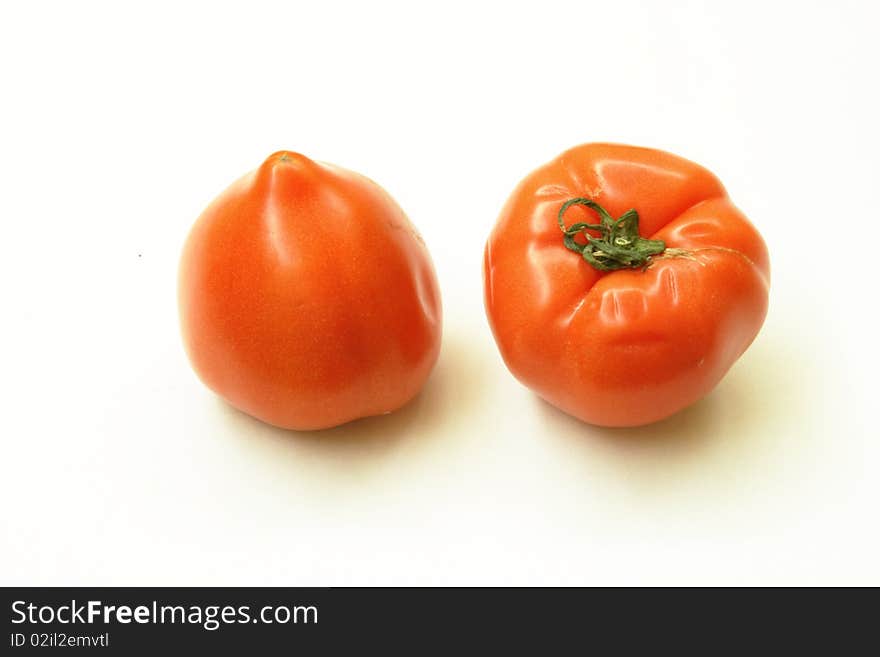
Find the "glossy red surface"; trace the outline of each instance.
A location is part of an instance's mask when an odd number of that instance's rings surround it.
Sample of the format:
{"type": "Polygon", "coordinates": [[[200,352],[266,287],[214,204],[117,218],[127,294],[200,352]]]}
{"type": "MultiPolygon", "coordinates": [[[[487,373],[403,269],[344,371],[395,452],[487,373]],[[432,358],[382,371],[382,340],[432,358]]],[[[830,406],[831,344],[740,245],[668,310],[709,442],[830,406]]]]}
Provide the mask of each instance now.
{"type": "Polygon", "coordinates": [[[428,250],[406,215],[383,189],[362,175],[285,151],[271,155],[259,169],[241,178],[212,202],[193,226],[182,253],[179,280],[179,306],[184,343],[194,369],[205,384],[234,406],[273,425],[295,429],[317,429],[339,425],[352,419],[394,411],[419,393],[439,354],[441,330],[440,294],[428,250]]]}
{"type": "MultiPolygon", "coordinates": [[[[719,180],[705,168],[677,156],[657,150],[612,144],[586,144],[572,149],[527,176],[510,196],[486,244],[484,262],[485,304],[489,322],[506,365],[517,378],[550,403],[588,423],[607,426],[635,426],[662,419],[700,399],[714,387],[755,338],[767,313],[770,257],[758,231],[734,205],[719,180]],[[664,240],[668,249],[683,249],[687,255],[656,257],[647,268],[600,272],[564,246],[556,215],[562,204],[571,197],[588,197],[598,202],[617,218],[632,207],[640,214],[640,236],[664,240]]],[[[576,205],[566,213],[566,222],[596,223],[596,214],[576,205]]]]}

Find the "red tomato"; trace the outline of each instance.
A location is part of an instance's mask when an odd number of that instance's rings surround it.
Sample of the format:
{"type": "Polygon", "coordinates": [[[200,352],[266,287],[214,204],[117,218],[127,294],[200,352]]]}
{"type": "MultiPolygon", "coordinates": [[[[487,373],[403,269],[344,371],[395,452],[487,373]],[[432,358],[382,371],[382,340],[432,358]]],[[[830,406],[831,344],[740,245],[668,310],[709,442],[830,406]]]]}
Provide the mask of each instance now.
{"type": "Polygon", "coordinates": [[[241,178],[219,196],[196,221],[183,250],[179,279],[179,306],[184,343],[194,369],[204,383],[232,405],[268,423],[290,429],[317,429],[335,426],[360,417],[389,413],[416,396],[438,358],[441,332],[440,295],[429,253],[422,239],[394,200],[378,185],[364,176],[332,165],[315,162],[302,155],[284,151],[271,155],[259,169],[241,178]]]}
{"type": "Polygon", "coordinates": [[[733,204],[719,180],[702,166],[658,150],[610,144],[585,144],[572,149],[527,176],[512,193],[487,242],[484,258],[485,304],[490,325],[506,365],[519,380],[551,404],[588,423],[607,426],[636,426],[660,420],[686,407],[710,392],[757,335],[767,312],[770,261],[764,241],[749,221],[733,204]]]}

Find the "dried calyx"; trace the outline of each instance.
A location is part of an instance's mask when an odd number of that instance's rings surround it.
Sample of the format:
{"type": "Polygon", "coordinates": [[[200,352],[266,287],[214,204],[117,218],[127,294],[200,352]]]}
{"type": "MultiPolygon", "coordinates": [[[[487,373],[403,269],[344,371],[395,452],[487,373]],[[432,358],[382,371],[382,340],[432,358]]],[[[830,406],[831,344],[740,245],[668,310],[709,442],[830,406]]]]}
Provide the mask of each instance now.
{"type": "Polygon", "coordinates": [[[579,197],[570,199],[563,204],[558,213],[558,224],[564,235],[563,240],[566,247],[582,256],[590,265],[601,271],[609,271],[643,268],[650,264],[651,258],[664,252],[666,245],[663,240],[653,240],[644,238],[639,235],[639,217],[636,210],[630,209],[615,220],[602,206],[588,198],[579,197]],[[572,205],[585,206],[595,211],[600,219],[600,224],[578,223],[566,227],[563,216],[572,205]],[[579,243],[574,237],[583,232],[587,243],[579,243]],[[587,231],[599,232],[599,237],[595,237],[587,231]]]}

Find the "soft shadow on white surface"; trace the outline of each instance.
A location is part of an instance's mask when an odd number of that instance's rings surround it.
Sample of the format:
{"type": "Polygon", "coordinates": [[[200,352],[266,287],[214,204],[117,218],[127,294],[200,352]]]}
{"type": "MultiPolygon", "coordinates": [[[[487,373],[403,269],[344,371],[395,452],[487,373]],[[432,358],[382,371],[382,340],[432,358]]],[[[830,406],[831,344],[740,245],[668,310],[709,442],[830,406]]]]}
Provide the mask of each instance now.
{"type": "Polygon", "coordinates": [[[762,336],[733,368],[712,393],[692,406],[665,420],[644,427],[611,429],[586,425],[536,397],[535,405],[543,417],[546,439],[553,441],[577,463],[632,483],[635,488],[655,489],[675,486],[689,479],[705,479],[708,488],[742,480],[751,469],[761,469],[777,461],[777,452],[797,438],[801,421],[812,402],[791,374],[804,366],[795,352],[775,343],[774,336],[762,336]]]}
{"type": "Polygon", "coordinates": [[[231,433],[253,443],[269,443],[296,451],[305,451],[315,457],[360,463],[381,459],[383,454],[405,447],[416,447],[411,443],[423,443],[448,433],[450,426],[458,426],[480,402],[486,374],[484,360],[473,343],[455,335],[445,336],[438,362],[420,393],[401,409],[386,415],[364,418],[333,428],[315,431],[300,431],[286,430],[268,425],[234,408],[218,398],[218,405],[231,427],[231,433]]]}

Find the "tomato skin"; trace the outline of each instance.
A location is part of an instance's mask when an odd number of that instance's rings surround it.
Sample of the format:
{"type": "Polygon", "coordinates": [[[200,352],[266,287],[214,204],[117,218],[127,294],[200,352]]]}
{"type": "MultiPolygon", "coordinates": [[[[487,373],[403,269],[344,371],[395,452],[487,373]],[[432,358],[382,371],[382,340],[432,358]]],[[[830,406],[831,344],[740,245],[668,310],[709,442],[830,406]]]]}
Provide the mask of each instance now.
{"type": "MultiPolygon", "coordinates": [[[[717,177],[695,163],[662,151],[612,144],[585,144],[569,150],[527,176],[512,193],[488,239],[484,254],[484,300],[489,322],[504,361],[515,377],[551,404],[590,424],[613,427],[637,426],[660,420],[690,405],[710,392],[758,334],[767,312],[770,268],[767,247],[755,228],[733,204],[717,177]],[[633,207],[640,213],[640,236],[665,240],[667,248],[689,251],[687,256],[655,257],[647,268],[601,272],[564,246],[556,215],[563,203],[573,197],[589,197],[604,206],[615,219],[633,207]]],[[[596,223],[596,215],[583,207],[570,207],[565,223],[596,223]]]]}
{"type": "Polygon", "coordinates": [[[442,302],[428,249],[401,209],[383,189],[362,175],[331,165],[316,162],[296,153],[283,151],[271,155],[257,170],[241,178],[215,199],[197,220],[185,244],[180,262],[178,294],[183,342],[194,369],[203,382],[232,405],[268,423],[288,429],[306,430],[332,427],[354,419],[393,411],[417,395],[439,356],[442,302]]]}

